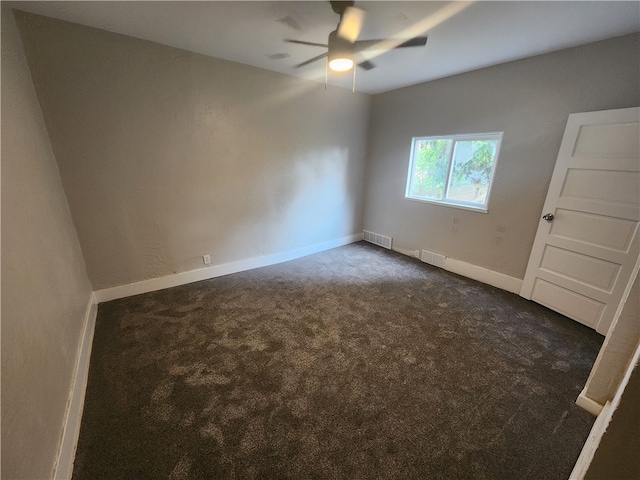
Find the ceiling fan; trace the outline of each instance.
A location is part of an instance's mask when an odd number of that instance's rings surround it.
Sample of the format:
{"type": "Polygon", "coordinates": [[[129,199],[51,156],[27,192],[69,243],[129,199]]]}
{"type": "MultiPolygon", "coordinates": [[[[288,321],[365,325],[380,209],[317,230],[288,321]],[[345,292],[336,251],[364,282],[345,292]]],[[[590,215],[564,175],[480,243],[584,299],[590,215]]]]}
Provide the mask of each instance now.
{"type": "MultiPolygon", "coordinates": [[[[328,65],[331,70],[339,72],[351,70],[355,62],[360,67],[368,71],[376,67],[373,63],[363,57],[361,53],[366,49],[373,48],[382,44],[386,40],[357,40],[362,28],[365,12],[358,8],[354,7],[354,1],[330,1],[333,11],[341,17],[336,29],[329,34],[328,43],[324,44],[291,39],[284,39],[290,43],[327,48],[327,51],[295,66],[295,68],[299,68],[328,56],[328,65]]],[[[397,48],[414,47],[426,45],[427,37],[415,37],[399,43],[391,48],[397,48]]]]}

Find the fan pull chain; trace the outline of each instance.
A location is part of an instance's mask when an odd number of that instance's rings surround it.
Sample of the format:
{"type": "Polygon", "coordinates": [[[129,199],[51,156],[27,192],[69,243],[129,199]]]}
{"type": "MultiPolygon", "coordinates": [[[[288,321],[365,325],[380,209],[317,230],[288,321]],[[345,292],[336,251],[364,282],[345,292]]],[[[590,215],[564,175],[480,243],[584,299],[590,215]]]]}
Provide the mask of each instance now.
{"type": "Polygon", "coordinates": [[[328,56],[325,62],[325,83],[324,88],[325,86],[325,91],[327,90],[328,76],[328,56]]]}
{"type": "Polygon", "coordinates": [[[356,69],[356,64],[354,63],[353,67],[353,71],[352,88],[352,93],[355,93],[355,87],[356,69]]]}

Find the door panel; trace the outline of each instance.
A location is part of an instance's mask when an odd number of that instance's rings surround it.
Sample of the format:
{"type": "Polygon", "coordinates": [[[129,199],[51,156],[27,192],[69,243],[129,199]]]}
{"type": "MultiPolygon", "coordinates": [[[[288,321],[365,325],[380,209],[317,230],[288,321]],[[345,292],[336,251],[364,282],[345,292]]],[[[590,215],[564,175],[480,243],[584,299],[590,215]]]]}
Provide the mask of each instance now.
{"type": "Polygon", "coordinates": [[[597,200],[605,204],[616,203],[624,203],[634,205],[637,203],[637,198],[634,198],[634,188],[640,181],[640,174],[637,172],[576,169],[568,169],[564,185],[562,190],[561,197],[571,197],[579,199],[597,200]]]}
{"type": "Polygon", "coordinates": [[[598,301],[570,290],[544,280],[537,278],[534,285],[532,298],[531,299],[556,311],[570,318],[581,319],[581,322],[589,326],[598,324],[601,319],[606,306],[604,303],[598,301]]]}
{"type": "Polygon", "coordinates": [[[540,268],[553,274],[561,275],[576,281],[582,281],[589,285],[609,293],[611,292],[620,271],[620,265],[615,263],[606,261],[571,251],[555,247],[551,245],[546,245],[541,261],[540,268]]]}
{"type": "MultiPolygon", "coordinates": [[[[548,235],[575,241],[577,243],[583,243],[603,249],[601,255],[606,255],[605,249],[609,249],[627,253],[636,235],[638,223],[637,221],[566,209],[557,208],[554,221],[548,235]]],[[[581,248],[578,244],[574,248],[581,248]]]]}
{"type": "Polygon", "coordinates": [[[542,214],[553,214],[552,222],[541,219],[520,294],[606,334],[640,252],[639,228],[640,214],[640,108],[570,114],[542,214]]]}
{"type": "MultiPolygon", "coordinates": [[[[600,123],[592,125],[584,124],[580,126],[573,155],[573,157],[607,157],[624,156],[635,158],[640,154],[640,145],[637,141],[637,128],[633,123],[621,124],[619,123],[605,124],[600,123]]],[[[604,113],[602,112],[592,112],[595,113],[604,113]]]]}

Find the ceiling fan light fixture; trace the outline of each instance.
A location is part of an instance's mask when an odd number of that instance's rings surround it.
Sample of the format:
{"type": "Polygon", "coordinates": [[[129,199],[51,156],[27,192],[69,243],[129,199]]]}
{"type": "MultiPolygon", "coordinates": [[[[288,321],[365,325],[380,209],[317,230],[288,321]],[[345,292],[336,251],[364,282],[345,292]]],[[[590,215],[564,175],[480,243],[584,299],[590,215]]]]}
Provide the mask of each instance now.
{"type": "Polygon", "coordinates": [[[338,56],[329,60],[329,67],[332,71],[341,72],[347,71],[353,68],[354,63],[352,59],[344,56],[338,56]]]}
{"type": "Polygon", "coordinates": [[[327,44],[312,42],[303,40],[285,39],[286,42],[291,43],[326,48],[325,52],[296,65],[296,69],[325,58],[325,87],[329,72],[342,73],[352,70],[355,84],[356,66],[366,71],[375,68],[375,64],[368,59],[372,57],[367,50],[379,50],[383,53],[396,48],[415,47],[424,46],[428,40],[426,36],[403,39],[382,39],[358,40],[361,30],[365,14],[364,10],[354,7],[355,1],[330,1],[333,11],[341,17],[336,29],[329,33],[327,44]]]}

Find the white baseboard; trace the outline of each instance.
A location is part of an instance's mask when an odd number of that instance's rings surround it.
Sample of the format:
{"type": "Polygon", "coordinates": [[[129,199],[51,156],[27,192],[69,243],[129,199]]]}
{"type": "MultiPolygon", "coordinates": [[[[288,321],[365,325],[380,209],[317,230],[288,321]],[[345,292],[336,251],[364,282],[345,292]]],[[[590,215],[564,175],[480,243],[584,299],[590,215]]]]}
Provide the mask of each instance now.
{"type": "Polygon", "coordinates": [[[252,269],[280,263],[363,240],[363,233],[356,234],[313,245],[290,251],[233,262],[157,278],[95,291],[96,301],[99,303],[135,295],[168,288],[252,269]]]}
{"type": "Polygon", "coordinates": [[[583,389],[576,400],[575,404],[595,416],[598,416],[601,412],[604,406],[586,396],[585,391],[587,389],[583,389]]]}
{"type": "MultiPolygon", "coordinates": [[[[640,368],[640,344],[638,342],[631,360],[627,366],[623,377],[612,400],[607,402],[602,407],[586,441],[570,476],[568,480],[583,480],[590,466],[596,452],[600,445],[601,440],[607,429],[620,402],[632,374],[635,368],[640,368]]],[[[581,397],[594,404],[600,405],[583,395],[584,390],[582,391],[576,403],[581,406],[578,402],[581,397]]]]}
{"type": "Polygon", "coordinates": [[[582,480],[590,466],[601,439],[609,424],[611,419],[612,408],[610,401],[601,407],[601,412],[594,423],[587,439],[570,475],[569,480],[582,480]]]}
{"type": "Polygon", "coordinates": [[[513,277],[472,264],[459,260],[457,260],[446,256],[444,263],[444,268],[449,271],[493,286],[510,292],[519,295],[522,285],[523,280],[513,277]]]}
{"type": "MultiPolygon", "coordinates": [[[[446,270],[496,287],[510,292],[519,295],[522,286],[523,280],[494,271],[466,262],[442,255],[443,261],[442,265],[423,260],[424,262],[446,270]]],[[[411,257],[420,259],[420,250],[414,250],[396,246],[392,246],[392,250],[411,257]]],[[[422,249],[423,255],[426,251],[422,249]]]]}
{"type": "Polygon", "coordinates": [[[420,250],[413,250],[402,247],[398,247],[394,245],[391,249],[396,252],[411,257],[420,259],[420,250]]]}
{"type": "Polygon", "coordinates": [[[62,440],[54,472],[54,480],[67,480],[71,479],[76,450],[80,429],[84,400],[88,377],[89,364],[97,311],[97,303],[93,292],[84,319],[84,327],[76,363],[67,410],[62,440]]]}

